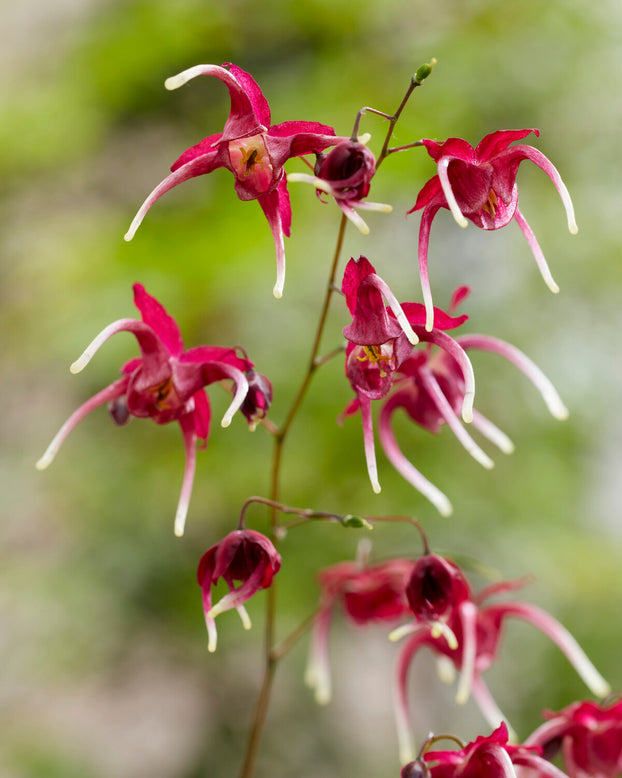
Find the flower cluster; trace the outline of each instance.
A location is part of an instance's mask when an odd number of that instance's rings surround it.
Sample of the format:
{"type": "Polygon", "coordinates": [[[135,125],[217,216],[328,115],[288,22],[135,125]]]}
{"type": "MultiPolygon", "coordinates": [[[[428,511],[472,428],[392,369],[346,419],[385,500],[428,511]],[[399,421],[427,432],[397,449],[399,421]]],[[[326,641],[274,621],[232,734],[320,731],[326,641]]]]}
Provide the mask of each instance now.
{"type": "MultiPolygon", "coordinates": [[[[423,186],[410,213],[422,210],[417,250],[423,302],[401,302],[365,256],[347,261],[340,289],[351,320],[345,327],[345,377],[355,395],[340,416],[361,415],[366,467],[374,493],[380,492],[375,443],[374,412],[382,449],[396,470],[444,516],[453,512],[449,499],[416,468],[399,447],[394,428],[400,409],[412,423],[436,435],[446,425],[476,462],[489,469],[494,463],[465,425],[507,454],[513,450],[512,440],[475,407],[475,375],[469,354],[483,351],[497,354],[515,366],[537,389],[554,418],[565,419],[568,412],[550,380],[520,349],[487,334],[458,334],[469,317],[455,312],[470,292],[466,286],[457,288],[446,311],[434,307],[428,273],[430,225],[441,208],[448,209],[463,228],[470,221],[483,230],[497,230],[516,220],[551,291],[558,291],[538,242],[518,207],[517,170],[529,159],[548,175],[563,201],[570,233],[577,231],[572,202],[557,169],[538,149],[518,142],[537,130],[509,130],[489,133],[475,148],[459,137],[440,142],[428,139],[391,149],[388,141],[410,95],[430,74],[433,63],[419,67],[394,115],[368,108],[360,109],[351,136],[338,136],[333,128],[318,122],[290,121],[272,125],[270,105],[252,76],[234,64],[193,66],[164,82],[172,90],[203,74],[218,79],[229,90],[230,110],[222,131],[209,135],[183,153],[141,206],[124,238],[130,241],[155,200],[182,182],[223,168],[231,171],[239,200],[257,200],[268,222],[276,251],[275,297],[282,297],[285,279],[284,236],[289,236],[292,218],[285,162],[314,154],[313,173],[289,173],[289,181],[311,183],[320,201],[331,196],[342,213],[341,227],[308,370],[281,428],[266,418],[274,396],[271,380],[257,371],[243,347],[201,346],[186,349],[177,323],[140,283],[134,284],[134,301],[141,319],[124,318],[105,326],[70,369],[78,374],[108,339],[121,331],[135,336],[141,354],[122,365],[119,378],[82,404],[61,427],[36,467],[46,469],[73,428],[93,410],[105,403],[115,424],[124,425],[133,417],[150,418],[157,424],[180,423],[185,451],[185,469],[174,523],[175,535],[182,536],[194,481],[198,446],[206,447],[210,432],[211,410],[206,388],[217,383],[231,392],[232,400],[221,422],[225,428],[239,410],[253,430],[260,422],[274,437],[270,499],[255,496],[245,502],[237,527],[202,554],[197,573],[211,653],[217,648],[216,616],[235,608],[247,630],[251,623],[244,604],[258,591],[270,588],[282,564],[277,545],[290,527],[318,517],[353,528],[372,527],[372,519],[289,507],[279,502],[283,444],[317,367],[343,349],[337,348],[324,359],[318,353],[336,280],[347,217],[364,235],[370,230],[358,211],[391,212],[391,205],[367,201],[378,165],[391,153],[422,145],[436,164],[438,173],[423,186]],[[385,142],[377,159],[367,145],[370,136],[358,134],[359,121],[367,111],[390,122],[385,142]],[[272,508],[269,537],[244,526],[244,510],[253,501],[272,508]],[[229,590],[213,604],[214,590],[222,580],[229,590]],[[280,522],[279,512],[298,514],[293,523],[280,522]]],[[[545,778],[617,778],[622,771],[622,702],[576,702],[558,713],[546,712],[546,722],[519,745],[482,677],[497,658],[505,623],[511,618],[525,621],[544,633],[565,655],[593,694],[604,699],[611,689],[566,628],[537,606],[513,599],[490,600],[523,587],[525,580],[496,582],[474,593],[462,569],[451,559],[431,553],[419,522],[410,519],[421,531],[425,552],[415,561],[406,555],[370,564],[366,545],[356,561],[342,562],[319,571],[319,609],[281,643],[276,644],[274,590],[268,593],[264,677],[241,775],[251,776],[276,664],[312,622],[312,639],[306,681],[321,704],[330,700],[329,631],[338,607],[357,628],[379,623],[392,629],[390,639],[407,638],[398,656],[395,677],[396,718],[402,778],[515,778],[529,775],[545,778]],[[414,659],[423,647],[434,653],[441,678],[451,681],[458,675],[456,703],[464,703],[472,694],[493,732],[451,751],[431,750],[444,736],[430,736],[416,757],[412,744],[408,678],[414,659]],[[566,775],[550,762],[560,753],[566,775]]]]}

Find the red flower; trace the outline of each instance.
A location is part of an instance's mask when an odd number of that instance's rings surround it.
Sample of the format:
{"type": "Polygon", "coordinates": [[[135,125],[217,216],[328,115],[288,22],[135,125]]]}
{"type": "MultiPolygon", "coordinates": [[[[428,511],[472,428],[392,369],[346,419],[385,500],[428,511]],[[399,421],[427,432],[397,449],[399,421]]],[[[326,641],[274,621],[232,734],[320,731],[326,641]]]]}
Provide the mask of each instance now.
{"type": "Polygon", "coordinates": [[[216,650],[217,636],[215,619],[217,615],[233,608],[237,610],[246,629],[250,629],[251,623],[243,604],[258,591],[269,587],[274,577],[281,567],[281,558],[271,541],[259,532],[239,529],[232,532],[208,550],[200,560],[197,573],[198,583],[202,590],[203,607],[209,639],[208,649],[211,653],[216,650]],[[212,606],[211,589],[221,577],[231,590],[212,606]],[[242,582],[239,586],[235,586],[235,581],[242,582]]]}
{"type": "Polygon", "coordinates": [[[313,176],[302,173],[291,173],[287,179],[291,182],[302,182],[309,183],[316,187],[317,196],[321,201],[323,192],[332,196],[340,209],[353,223],[362,234],[368,234],[370,229],[355,209],[378,211],[388,213],[392,211],[392,206],[386,204],[363,201],[368,195],[372,178],[376,170],[375,156],[363,143],[353,139],[347,139],[338,144],[328,154],[320,153],[317,158],[313,176]]]}
{"type": "Polygon", "coordinates": [[[308,666],[305,677],[306,684],[314,689],[316,700],[321,704],[327,703],[331,695],[328,636],[333,612],[338,603],[342,603],[345,613],[357,625],[361,626],[376,622],[395,623],[409,613],[405,592],[405,587],[413,568],[413,562],[405,559],[394,559],[375,565],[368,565],[361,560],[340,563],[320,571],[318,578],[321,591],[320,610],[315,618],[308,666]]]}
{"type": "Polygon", "coordinates": [[[229,90],[231,101],[230,113],[222,132],[206,137],[198,144],[186,150],[172,166],[172,173],[153,190],[139,210],[125,236],[125,240],[131,240],[147,212],[159,197],[175,186],[193,177],[209,173],[223,167],[231,171],[235,178],[235,188],[240,200],[258,200],[271,228],[276,248],[277,276],[274,293],[277,298],[282,296],[285,274],[284,235],[290,236],[291,210],[283,164],[290,158],[313,152],[319,152],[339,141],[332,128],[315,122],[291,121],[271,126],[271,115],[268,103],[256,82],[249,74],[232,64],[227,63],[222,67],[211,65],[196,65],[165,81],[166,89],[176,89],[199,75],[209,75],[220,79],[229,90]]]}
{"type": "Polygon", "coordinates": [[[469,220],[484,230],[494,230],[503,227],[514,217],[525,236],[545,281],[553,293],[559,291],[551,275],[541,249],[532,231],[518,208],[518,191],[516,180],[519,164],[525,160],[530,160],[540,167],[551,179],[559,194],[566,210],[569,230],[574,234],[577,230],[572,202],[569,193],[556,168],[539,150],[527,145],[509,146],[513,141],[520,140],[532,132],[539,135],[535,129],[497,131],[486,136],[475,149],[461,138],[450,138],[441,144],[427,139],[422,141],[438,168],[438,174],[428,181],[419,193],[415,206],[408,213],[424,208],[420,227],[418,255],[423,295],[427,313],[426,328],[432,330],[434,318],[427,266],[428,241],[432,221],[440,207],[449,209],[460,226],[466,227],[469,220]]]}
{"type": "MultiPolygon", "coordinates": [[[[530,774],[537,775],[541,778],[548,776],[552,778],[566,778],[563,773],[540,756],[540,749],[524,745],[508,744],[508,733],[506,724],[502,723],[488,736],[480,736],[460,750],[440,751],[429,751],[423,755],[424,765],[429,769],[426,778],[516,778],[518,768],[525,767],[530,774]]],[[[401,774],[408,776],[407,770],[408,764],[401,774]]]]}
{"type": "MultiPolygon", "coordinates": [[[[132,359],[120,369],[123,377],[99,392],[74,412],[61,428],[37,464],[37,469],[45,469],[52,461],[68,434],[85,416],[100,405],[107,403],[113,420],[122,425],[131,417],[152,418],[158,425],[176,421],[180,424],[184,440],[186,463],[180,497],[175,519],[175,535],[182,536],[195,473],[197,440],[202,440],[205,446],[209,435],[211,413],[208,399],[203,387],[222,380],[232,380],[235,387],[234,398],[222,421],[222,427],[228,426],[234,414],[243,405],[249,390],[247,374],[254,375],[253,363],[236,355],[235,349],[210,346],[200,346],[184,351],[184,344],[177,324],[158,301],[147,293],[142,285],[134,284],[134,300],[143,320],[121,319],[107,326],[92,342],[77,361],[72,364],[70,372],[77,373],[84,368],[104,342],[117,332],[130,332],[136,337],[142,357],[132,359]]],[[[246,414],[250,421],[258,417],[246,414]]]]}
{"type": "Polygon", "coordinates": [[[622,699],[608,705],[600,704],[590,701],[576,702],[557,713],[547,711],[544,715],[548,721],[539,728],[528,738],[527,743],[541,746],[547,757],[552,758],[559,749],[563,757],[565,769],[570,778],[618,778],[622,773],[622,699]]]}
{"type": "Polygon", "coordinates": [[[525,584],[525,580],[507,581],[487,586],[477,594],[473,594],[463,573],[455,563],[434,554],[427,554],[420,558],[415,565],[407,587],[407,594],[415,619],[412,623],[393,631],[391,638],[396,639],[408,634],[412,635],[403,649],[399,659],[396,680],[396,714],[401,760],[406,762],[412,759],[407,681],[408,671],[417,652],[426,645],[440,658],[439,669],[446,675],[455,668],[460,672],[456,701],[464,704],[472,691],[484,716],[492,726],[497,726],[503,718],[481,676],[495,660],[505,620],[511,616],[530,623],[550,638],[562,651],[594,694],[604,696],[609,693],[609,686],[592,664],[570,633],[548,613],[528,603],[513,601],[483,605],[490,597],[517,589],[525,584]]]}

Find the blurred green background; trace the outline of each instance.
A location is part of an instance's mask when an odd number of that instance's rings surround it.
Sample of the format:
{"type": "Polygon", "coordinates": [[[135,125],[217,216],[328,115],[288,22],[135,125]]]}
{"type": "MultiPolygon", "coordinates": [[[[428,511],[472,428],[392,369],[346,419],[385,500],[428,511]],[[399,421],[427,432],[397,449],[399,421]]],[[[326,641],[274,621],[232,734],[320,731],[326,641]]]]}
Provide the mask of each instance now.
{"type": "MultiPolygon", "coordinates": [[[[524,598],[548,609],[570,629],[616,690],[622,685],[619,657],[622,547],[619,515],[622,430],[620,357],[620,101],[622,9],[616,0],[497,3],[479,0],[325,2],[158,0],[5,0],[0,9],[0,59],[4,73],[0,123],[2,356],[2,585],[0,589],[0,772],[8,778],[198,778],[236,775],[260,676],[263,593],[249,604],[254,630],[245,634],[235,614],[219,616],[219,651],[209,656],[195,572],[200,554],[235,526],[240,506],[249,494],[266,494],[271,441],[263,427],[250,435],[241,416],[225,431],[217,425],[228,398],[217,386],[210,390],[216,421],[208,450],[201,452],[185,538],[173,538],[172,523],[184,466],[180,429],[138,421],[117,429],[101,408],[75,430],[48,471],[37,474],[33,465],[70,411],[115,378],[119,365],[137,352],[132,337],[117,336],[77,378],[67,368],[103,325],[134,314],[130,285],[138,280],[177,317],[187,345],[241,343],[275,385],[274,420],[282,421],[306,361],[339,219],[335,205],[320,205],[310,187],[291,184],[293,221],[284,298],[273,300],[274,250],[268,226],[257,204],[238,201],[227,170],[193,180],[166,195],[151,211],[131,244],[121,240],[136,209],[182,150],[222,128],[230,104],[225,87],[214,79],[199,79],[175,93],[164,91],[164,78],[194,64],[232,61],[253,74],[271,103],[273,123],[297,118],[325,122],[346,135],[362,105],[394,111],[418,65],[436,55],[439,65],[406,110],[394,136],[398,145],[424,137],[461,136],[474,143],[499,128],[539,127],[538,146],[560,170],[574,198],[580,233],[569,236],[561,203],[547,176],[525,162],[519,173],[521,209],[537,235],[562,293],[548,293],[516,223],[496,233],[459,229],[444,210],[431,230],[430,271],[436,304],[446,305],[454,286],[472,283],[467,331],[495,334],[525,350],[550,375],[572,413],[564,424],[551,419],[535,390],[510,366],[493,356],[474,356],[478,407],[515,440],[516,452],[487,473],[464,452],[446,428],[437,438],[406,423],[397,434],[406,454],[453,500],[455,515],[443,520],[378,454],[382,494],[374,496],[367,481],[359,420],[334,421],[351,397],[340,358],[320,370],[286,449],[283,496],[287,503],[343,513],[416,515],[435,549],[474,556],[506,578],[534,574],[524,598]]],[[[399,773],[390,698],[396,648],[382,629],[357,632],[337,618],[332,633],[335,699],[321,710],[302,683],[307,639],[281,664],[257,776],[395,776],[399,773]]],[[[394,204],[393,215],[369,214],[370,237],[348,230],[344,257],[366,253],[401,299],[420,299],[415,257],[419,215],[404,216],[435,167],[422,149],[388,158],[374,183],[371,199],[394,204]]],[[[564,706],[588,693],[557,649],[527,625],[511,624],[488,684],[523,738],[540,722],[540,710],[564,706]]],[[[290,532],[282,545],[279,635],[284,635],[316,606],[316,569],[353,555],[361,532],[318,524],[290,532]]],[[[416,740],[433,729],[469,739],[488,730],[472,700],[458,711],[427,656],[419,657],[411,675],[416,740]]],[[[383,526],[373,531],[376,558],[420,553],[417,534],[405,527],[383,526]]],[[[323,350],[339,345],[347,314],[335,304],[323,350]]],[[[362,120],[377,153],[384,135],[380,118],[362,120]]],[[[265,529],[265,515],[257,508],[250,515],[253,528],[265,529]]],[[[306,170],[300,161],[291,161],[289,172],[306,170]]]]}

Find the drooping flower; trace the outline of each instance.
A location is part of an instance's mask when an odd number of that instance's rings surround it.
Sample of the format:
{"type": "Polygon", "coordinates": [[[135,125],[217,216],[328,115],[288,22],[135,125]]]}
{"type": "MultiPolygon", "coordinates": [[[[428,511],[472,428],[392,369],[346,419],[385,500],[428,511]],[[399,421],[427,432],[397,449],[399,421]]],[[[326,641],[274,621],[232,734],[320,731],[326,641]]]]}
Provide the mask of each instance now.
{"type": "Polygon", "coordinates": [[[368,548],[361,543],[357,561],[342,562],[320,571],[318,578],[321,591],[320,608],[314,621],[309,660],[305,677],[306,684],[313,689],[318,703],[325,705],[331,698],[331,685],[328,642],[330,626],[334,610],[340,603],[351,622],[358,626],[381,622],[395,624],[410,612],[404,591],[413,567],[413,561],[398,558],[375,564],[367,564],[368,548]]]}
{"type": "MultiPolygon", "coordinates": [[[[209,434],[211,413],[209,402],[204,387],[216,381],[231,380],[234,386],[234,397],[222,420],[222,427],[228,426],[234,414],[245,402],[249,389],[248,375],[255,376],[252,362],[238,356],[234,349],[214,346],[200,346],[186,350],[177,324],[158,301],[147,293],[141,284],[134,284],[134,301],[143,321],[127,318],[112,322],[94,339],[77,361],[71,365],[71,373],[77,373],[84,369],[99,348],[113,335],[119,332],[130,332],[136,337],[141,354],[121,367],[122,377],[95,395],[75,411],[61,428],[37,464],[37,469],[45,469],[53,460],[66,437],[85,416],[105,402],[116,424],[125,424],[131,416],[153,419],[157,424],[179,422],[183,435],[186,461],[180,497],[175,518],[175,535],[182,536],[192,488],[196,464],[197,441],[202,441],[205,448],[209,434]]],[[[257,411],[246,414],[250,421],[257,419],[257,411]]]]}
{"type": "Polygon", "coordinates": [[[437,165],[439,173],[424,185],[417,198],[416,204],[408,213],[423,209],[419,235],[419,269],[426,312],[426,329],[434,327],[433,306],[428,274],[428,246],[431,223],[440,207],[449,209],[460,226],[466,227],[469,220],[484,230],[499,229],[515,219],[526,238],[546,284],[554,293],[560,290],[553,279],[542,251],[532,231],[518,207],[518,191],[516,180],[519,164],[526,159],[532,161],[550,177],[560,196],[566,211],[569,232],[576,234],[577,229],[571,197],[556,168],[540,151],[531,146],[522,144],[510,146],[512,142],[523,139],[532,132],[539,136],[538,129],[496,131],[486,136],[475,149],[463,139],[451,138],[440,144],[432,140],[423,140],[423,144],[437,165]]]}
{"type": "Polygon", "coordinates": [[[464,574],[454,562],[434,554],[426,554],[416,562],[407,587],[408,600],[415,618],[413,622],[395,630],[391,637],[396,640],[406,635],[410,636],[399,657],[396,678],[396,716],[401,762],[412,760],[408,698],[408,672],[415,656],[421,648],[427,647],[438,656],[440,677],[451,681],[457,669],[460,674],[456,699],[459,704],[466,702],[471,692],[490,726],[497,726],[503,717],[481,676],[495,661],[504,624],[507,618],[518,618],[533,625],[553,641],[566,656],[590,690],[600,698],[609,694],[609,685],[598,672],[570,633],[553,617],[534,605],[512,600],[494,604],[485,604],[490,597],[513,591],[525,585],[525,580],[505,581],[487,586],[478,593],[473,594],[464,574]]]}
{"type": "Polygon", "coordinates": [[[546,711],[544,716],[548,721],[540,727],[527,739],[526,743],[541,746],[547,758],[553,758],[558,751],[561,753],[566,771],[571,778],[618,778],[622,773],[622,699],[610,704],[600,704],[590,701],[576,702],[558,712],[546,711]]]}
{"type": "Polygon", "coordinates": [[[442,330],[458,327],[467,317],[452,317],[437,309],[436,328],[428,333],[423,326],[425,313],[422,305],[415,303],[400,304],[386,283],[375,273],[375,269],[364,256],[357,260],[351,259],[346,267],[342,287],[348,308],[353,319],[352,323],[344,328],[343,334],[349,341],[346,352],[346,375],[357,397],[344,411],[344,417],[361,410],[365,451],[368,471],[373,490],[380,491],[376,465],[371,402],[385,397],[391,389],[395,373],[411,355],[420,338],[434,344],[452,354],[462,369],[465,380],[462,408],[463,419],[470,421],[474,391],[474,379],[471,364],[464,350],[442,330]]]}
{"type": "Polygon", "coordinates": [[[318,154],[313,175],[298,173],[289,174],[288,182],[303,182],[311,184],[315,187],[318,198],[322,200],[322,193],[332,196],[340,209],[353,223],[362,234],[369,234],[369,227],[357,212],[357,210],[369,210],[387,213],[392,212],[392,205],[370,202],[363,199],[368,196],[371,181],[376,169],[375,157],[365,144],[356,139],[351,138],[338,143],[330,152],[318,154]]]}
{"type": "Polygon", "coordinates": [[[234,174],[236,191],[240,200],[257,200],[270,224],[276,250],[277,276],[273,294],[278,298],[282,296],[285,276],[284,236],[290,236],[291,208],[283,164],[290,158],[321,151],[339,141],[331,127],[315,122],[289,121],[271,126],[271,112],[267,101],[254,79],[246,71],[226,62],[222,67],[214,65],[196,65],[166,80],[165,87],[170,90],[176,89],[199,75],[213,76],[221,80],[228,89],[231,100],[230,114],[221,133],[211,135],[185,151],[171,167],[172,173],[153,190],[139,210],[125,236],[125,240],[131,240],[147,212],[159,197],[175,186],[193,177],[210,173],[219,168],[226,168],[234,174]]]}
{"type": "Polygon", "coordinates": [[[270,540],[260,533],[252,530],[239,529],[230,533],[222,540],[210,548],[201,558],[197,573],[198,583],[202,591],[202,602],[208,634],[208,651],[216,651],[217,635],[215,616],[234,608],[238,611],[245,629],[250,629],[252,624],[243,604],[254,595],[258,590],[268,588],[281,566],[281,557],[270,540]],[[222,578],[231,590],[212,606],[212,587],[222,578]],[[235,581],[240,582],[239,586],[235,586],[235,581]]]}
{"type": "Polygon", "coordinates": [[[473,409],[474,377],[467,350],[474,349],[497,353],[515,365],[538,389],[553,416],[564,420],[568,413],[553,385],[537,366],[518,349],[498,339],[481,335],[449,336],[443,331],[460,326],[468,317],[450,315],[469,292],[467,287],[458,288],[452,298],[448,314],[435,307],[435,328],[429,332],[424,327],[426,314],[423,305],[415,303],[399,304],[387,286],[376,274],[366,258],[348,262],[342,287],[353,321],[343,332],[349,342],[346,352],[346,375],[357,396],[347,407],[343,417],[361,411],[367,465],[373,490],[380,491],[376,467],[371,401],[386,398],[379,415],[379,437],[385,453],[398,472],[429,500],[444,515],[450,515],[452,508],[447,496],[423,476],[401,452],[392,429],[393,414],[401,407],[413,422],[435,434],[446,423],[470,455],[489,470],[494,464],[462,425],[458,415],[507,454],[514,450],[510,439],[482,414],[473,409]],[[384,305],[383,295],[389,303],[389,308],[384,305]],[[415,347],[418,338],[424,342],[415,347]]]}
{"type": "Polygon", "coordinates": [[[537,775],[541,778],[568,778],[561,771],[542,758],[540,749],[536,747],[509,743],[508,731],[505,723],[501,723],[489,736],[479,736],[472,742],[460,749],[443,751],[427,751],[422,758],[410,763],[414,765],[420,764],[422,769],[428,772],[407,772],[411,765],[406,765],[402,771],[403,778],[413,776],[429,778],[516,778],[521,772],[520,768],[526,768],[530,775],[537,775]]]}

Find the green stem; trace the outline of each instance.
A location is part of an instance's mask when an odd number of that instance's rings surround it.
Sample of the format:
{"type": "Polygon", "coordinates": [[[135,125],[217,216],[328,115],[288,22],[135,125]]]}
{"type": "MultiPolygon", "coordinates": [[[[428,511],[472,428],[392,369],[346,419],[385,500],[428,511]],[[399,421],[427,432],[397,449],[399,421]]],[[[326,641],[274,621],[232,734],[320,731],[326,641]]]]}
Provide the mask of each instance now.
{"type": "MultiPolygon", "coordinates": [[[[341,219],[335,250],[326,287],[325,295],[306,373],[283,424],[275,435],[270,483],[270,503],[279,503],[279,498],[283,448],[291,426],[300,408],[311,382],[313,376],[319,365],[318,355],[332,296],[335,290],[335,277],[344,239],[347,219],[344,214],[341,219]]],[[[274,677],[278,660],[282,654],[273,652],[275,642],[276,588],[276,578],[267,591],[265,630],[265,655],[264,673],[239,778],[252,778],[269,705],[274,677]]],[[[278,508],[272,504],[271,515],[272,541],[277,545],[276,529],[278,524],[278,508]]]]}

